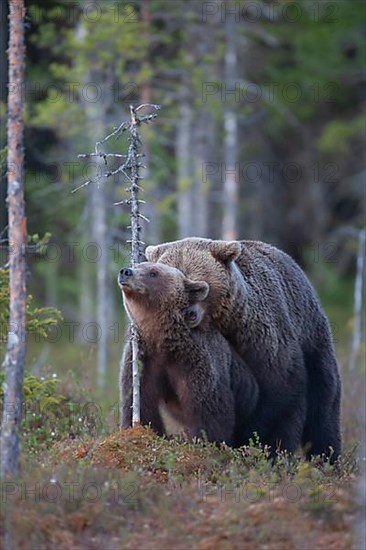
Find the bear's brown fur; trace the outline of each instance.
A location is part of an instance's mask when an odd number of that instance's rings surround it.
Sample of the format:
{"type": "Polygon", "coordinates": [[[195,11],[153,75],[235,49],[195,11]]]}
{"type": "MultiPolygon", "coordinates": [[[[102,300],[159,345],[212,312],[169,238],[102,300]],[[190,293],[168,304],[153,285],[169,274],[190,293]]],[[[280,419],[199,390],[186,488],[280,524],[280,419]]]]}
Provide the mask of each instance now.
{"type": "MultiPolygon", "coordinates": [[[[143,263],[132,269],[121,270],[118,281],[123,293],[124,305],[138,332],[140,359],[143,365],[141,381],[141,422],[152,426],[157,433],[164,435],[167,431],[162,410],[176,422],[190,438],[205,435],[209,441],[224,441],[229,445],[235,445],[237,433],[248,420],[256,405],[258,393],[254,378],[218,331],[201,318],[202,310],[200,305],[208,293],[208,285],[204,282],[194,282],[185,277],[179,270],[163,265],[143,263]],[[201,323],[199,329],[194,328],[197,323],[201,323]]],[[[131,346],[126,343],[121,375],[122,427],[131,426],[131,346]]]]}
{"type": "Polygon", "coordinates": [[[215,241],[199,238],[188,238],[178,241],[148,247],[145,253],[148,261],[176,267],[192,280],[202,280],[208,282],[210,290],[208,296],[202,303],[208,317],[234,348],[255,376],[258,383],[260,394],[253,427],[259,434],[263,442],[292,451],[301,443],[306,447],[308,458],[313,454],[327,454],[333,462],[341,451],[340,415],[341,382],[328,322],[314,290],[303,271],[287,254],[267,244],[255,241],[215,241]]]}

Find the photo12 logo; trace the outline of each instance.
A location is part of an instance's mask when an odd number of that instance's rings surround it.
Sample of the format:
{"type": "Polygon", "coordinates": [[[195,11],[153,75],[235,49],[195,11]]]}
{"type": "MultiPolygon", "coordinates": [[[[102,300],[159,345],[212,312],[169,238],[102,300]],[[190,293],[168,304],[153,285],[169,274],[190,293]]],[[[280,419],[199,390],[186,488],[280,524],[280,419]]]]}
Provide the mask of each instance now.
{"type": "Polygon", "coordinates": [[[272,22],[295,23],[305,19],[315,22],[334,23],[338,21],[340,16],[338,2],[316,1],[312,2],[308,1],[304,2],[282,2],[278,1],[264,2],[260,2],[247,0],[237,1],[216,1],[202,2],[201,19],[202,23],[211,22],[219,22],[224,23],[230,18],[237,23],[245,22],[254,24],[263,21],[272,22]]]}
{"type": "Polygon", "coordinates": [[[70,503],[75,502],[93,503],[104,501],[107,496],[109,501],[118,504],[132,504],[137,501],[139,494],[139,487],[137,483],[133,482],[123,482],[115,480],[111,481],[87,481],[83,482],[71,481],[59,481],[54,475],[48,481],[36,482],[24,482],[4,481],[1,485],[1,504],[7,504],[13,500],[18,501],[30,501],[35,503],[44,502],[53,504],[56,503],[66,502],[70,503]]]}

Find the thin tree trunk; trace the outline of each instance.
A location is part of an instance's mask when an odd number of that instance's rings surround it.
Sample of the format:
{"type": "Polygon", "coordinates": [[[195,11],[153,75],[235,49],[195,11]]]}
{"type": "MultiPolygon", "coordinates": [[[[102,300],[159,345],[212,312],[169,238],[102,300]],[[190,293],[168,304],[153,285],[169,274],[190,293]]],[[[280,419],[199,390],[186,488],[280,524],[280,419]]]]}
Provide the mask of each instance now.
{"type": "Polygon", "coordinates": [[[359,232],[358,242],[357,265],[356,277],[354,295],[354,326],[352,343],[351,348],[349,364],[350,364],[350,370],[354,370],[359,349],[361,344],[362,324],[362,296],[365,255],[366,230],[364,229],[359,232]]]}
{"type": "MultiPolygon", "coordinates": [[[[7,94],[7,73],[8,69],[7,64],[7,53],[8,30],[8,7],[6,1],[0,4],[0,15],[1,19],[0,22],[0,102],[6,102],[7,94]]],[[[0,236],[5,229],[7,216],[6,207],[6,175],[4,174],[5,170],[1,169],[0,176],[0,236]]],[[[2,149],[5,145],[5,136],[1,132],[0,149],[2,149]]]]}
{"type": "MultiPolygon", "coordinates": [[[[144,180],[144,189],[146,196],[145,214],[149,221],[147,228],[145,232],[149,242],[154,244],[159,242],[160,233],[159,224],[159,217],[157,212],[158,194],[158,190],[155,182],[151,178],[150,160],[151,154],[150,150],[151,146],[150,127],[145,128],[143,147],[144,153],[143,164],[145,167],[142,172],[144,180]]],[[[143,0],[141,8],[142,21],[144,26],[143,31],[143,36],[147,45],[149,44],[149,39],[151,19],[149,0],[143,0]]],[[[142,85],[141,96],[141,104],[150,104],[152,101],[152,94],[151,81],[149,80],[142,85]]],[[[147,47],[147,53],[149,53],[148,45],[147,47]]]]}
{"type": "MultiPolygon", "coordinates": [[[[93,233],[98,252],[97,271],[97,311],[98,337],[98,355],[97,382],[100,389],[105,389],[106,381],[108,358],[108,285],[107,276],[108,268],[107,245],[106,205],[105,192],[105,185],[98,186],[94,183],[92,187],[93,209],[93,233]]],[[[101,170],[103,163],[101,161],[101,170]]]]}
{"type": "MultiPolygon", "coordinates": [[[[223,238],[227,240],[233,240],[237,239],[237,210],[239,195],[239,189],[237,161],[238,124],[235,109],[235,102],[232,94],[225,93],[224,124],[225,133],[224,148],[224,164],[222,172],[223,176],[223,217],[222,230],[223,238]]],[[[235,43],[235,38],[236,24],[232,17],[227,17],[225,25],[225,38],[226,42],[225,51],[225,79],[226,93],[234,89],[237,76],[237,59],[235,43]]]]}
{"type": "Polygon", "coordinates": [[[19,431],[21,419],[22,390],[26,347],[26,271],[25,252],[27,236],[25,212],[23,171],[24,159],[23,141],[24,127],[22,93],[24,78],[24,57],[25,53],[24,32],[24,22],[25,10],[23,0],[10,0],[9,71],[8,120],[8,192],[7,196],[9,221],[9,240],[11,248],[9,257],[10,293],[10,321],[6,354],[4,363],[6,372],[6,377],[1,436],[1,476],[16,476],[19,472],[19,431]]]}
{"type": "MultiPolygon", "coordinates": [[[[130,107],[131,119],[130,134],[131,132],[130,146],[128,154],[130,158],[130,177],[131,181],[130,190],[131,220],[131,264],[133,268],[142,261],[141,218],[139,206],[139,186],[140,180],[138,155],[141,154],[139,148],[140,140],[138,130],[138,120],[132,104],[130,107]]],[[[132,322],[131,327],[132,372],[132,390],[133,394],[132,403],[132,425],[140,423],[140,383],[139,362],[138,355],[139,351],[138,346],[138,339],[136,327],[132,322]]]]}
{"type": "Polygon", "coordinates": [[[210,149],[210,140],[213,134],[213,123],[211,115],[208,111],[204,110],[198,114],[195,131],[195,145],[193,154],[194,158],[195,172],[195,191],[194,193],[196,198],[194,211],[195,213],[196,236],[203,237],[208,237],[209,207],[210,179],[207,173],[207,167],[210,157],[209,151],[210,149]]]}
{"type": "MultiPolygon", "coordinates": [[[[92,322],[93,316],[93,304],[96,296],[92,292],[92,274],[90,265],[83,256],[78,259],[80,263],[79,267],[80,287],[83,291],[80,293],[79,314],[79,324],[78,337],[80,342],[82,342],[83,336],[83,330],[85,326],[92,322]]],[[[87,241],[85,240],[81,243],[84,245],[87,241]]]]}
{"type": "Polygon", "coordinates": [[[178,192],[177,196],[178,206],[178,228],[179,238],[184,238],[190,236],[194,233],[194,222],[193,209],[194,199],[192,169],[192,156],[191,152],[192,136],[192,121],[193,115],[189,95],[189,90],[187,80],[187,76],[184,76],[182,86],[179,120],[177,130],[176,147],[177,169],[177,188],[178,192]]]}
{"type": "MultiPolygon", "coordinates": [[[[366,465],[365,461],[366,451],[366,436],[364,431],[362,438],[361,447],[359,451],[360,463],[360,480],[358,490],[360,509],[358,515],[357,536],[358,548],[362,549],[366,547],[366,524],[365,520],[366,512],[366,465]]],[[[365,426],[366,417],[365,410],[365,403],[361,403],[361,426],[365,426]]]]}
{"type": "Polygon", "coordinates": [[[81,241],[81,251],[78,259],[80,283],[80,287],[82,291],[79,296],[79,332],[78,337],[80,342],[82,341],[83,330],[84,326],[92,321],[93,313],[94,294],[92,288],[92,272],[90,268],[91,266],[84,256],[83,251],[86,251],[86,246],[90,239],[91,232],[90,221],[92,217],[91,213],[92,209],[92,190],[89,185],[86,190],[85,204],[82,217],[83,221],[81,229],[83,233],[81,241]]]}
{"type": "MultiPolygon", "coordinates": [[[[97,284],[97,294],[96,298],[97,310],[97,336],[98,346],[97,379],[98,389],[105,390],[106,383],[108,360],[108,335],[109,317],[108,306],[110,289],[108,283],[108,249],[106,213],[106,193],[105,184],[93,181],[90,189],[92,206],[91,211],[92,216],[91,223],[93,239],[96,246],[98,256],[96,262],[89,260],[89,268],[96,264],[97,284]]],[[[108,125],[107,113],[113,102],[112,93],[107,85],[103,91],[103,98],[96,103],[83,100],[82,105],[84,109],[89,129],[89,135],[103,135],[108,125]]],[[[100,81],[100,74],[91,62],[89,71],[85,75],[85,81],[96,82],[100,81]]],[[[95,166],[97,174],[103,173],[105,168],[103,159],[97,157],[95,166]]],[[[82,22],[77,29],[77,36],[81,43],[85,38],[85,30],[82,22]]],[[[88,334],[84,330],[84,337],[88,334]]]]}
{"type": "Polygon", "coordinates": [[[8,29],[8,10],[7,3],[3,2],[0,7],[0,101],[5,102],[7,98],[7,58],[6,49],[7,51],[8,29]]]}
{"type": "Polygon", "coordinates": [[[193,62],[199,62],[202,73],[201,90],[202,103],[195,113],[193,156],[194,168],[194,210],[196,229],[195,234],[200,237],[208,237],[210,233],[209,226],[210,204],[209,198],[213,195],[213,174],[209,167],[213,165],[213,160],[218,159],[214,155],[215,126],[213,112],[203,97],[202,87],[204,83],[220,81],[216,64],[209,60],[215,58],[218,46],[217,42],[216,25],[211,21],[206,23],[205,33],[202,33],[201,16],[201,8],[194,2],[192,7],[195,17],[193,21],[197,22],[190,32],[192,42],[195,46],[193,62]]]}

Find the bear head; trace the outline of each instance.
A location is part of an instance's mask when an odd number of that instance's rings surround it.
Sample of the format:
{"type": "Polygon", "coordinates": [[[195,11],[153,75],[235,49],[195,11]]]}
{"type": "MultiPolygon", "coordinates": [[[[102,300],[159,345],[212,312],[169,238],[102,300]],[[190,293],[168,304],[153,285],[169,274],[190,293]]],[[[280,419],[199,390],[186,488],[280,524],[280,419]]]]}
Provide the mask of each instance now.
{"type": "Polygon", "coordinates": [[[201,305],[219,328],[224,328],[231,322],[239,301],[244,300],[245,289],[243,289],[244,281],[235,262],[242,252],[241,244],[237,241],[212,240],[201,238],[188,238],[155,246],[148,246],[144,252],[149,262],[155,262],[157,266],[162,264],[177,268],[192,281],[207,281],[210,291],[201,305]]]}
{"type": "Polygon", "coordinates": [[[203,281],[193,281],[188,278],[178,269],[162,264],[143,262],[135,267],[121,269],[117,280],[123,294],[124,306],[131,321],[135,323],[142,332],[146,331],[150,334],[160,330],[164,327],[181,326],[194,328],[203,322],[204,310],[200,305],[209,293],[209,285],[203,281]]]}

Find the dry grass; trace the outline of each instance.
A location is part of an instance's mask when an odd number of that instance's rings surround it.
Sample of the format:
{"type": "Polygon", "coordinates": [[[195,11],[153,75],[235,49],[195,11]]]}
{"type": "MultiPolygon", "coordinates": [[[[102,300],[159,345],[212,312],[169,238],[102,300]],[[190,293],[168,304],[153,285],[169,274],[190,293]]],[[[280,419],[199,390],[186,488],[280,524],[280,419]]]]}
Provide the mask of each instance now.
{"type": "Polygon", "coordinates": [[[355,493],[356,479],[354,458],[348,455],[337,468],[306,463],[300,458],[290,460],[282,455],[273,468],[260,449],[253,447],[245,452],[198,442],[193,443],[157,437],[149,428],[138,427],[116,433],[98,441],[87,439],[61,442],[55,445],[42,465],[29,464],[24,474],[24,479],[15,486],[3,485],[3,517],[6,512],[14,547],[21,549],[109,549],[195,549],[199,550],[254,549],[260,548],[273,550],[302,549],[346,550],[358,548],[353,533],[357,510],[355,493]]]}

